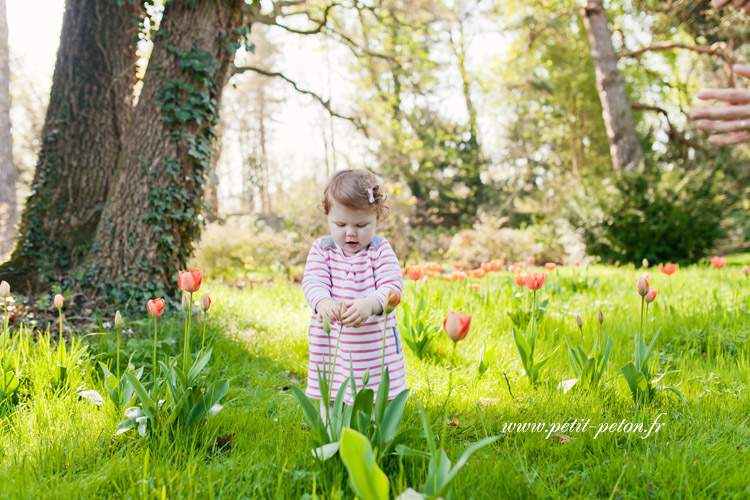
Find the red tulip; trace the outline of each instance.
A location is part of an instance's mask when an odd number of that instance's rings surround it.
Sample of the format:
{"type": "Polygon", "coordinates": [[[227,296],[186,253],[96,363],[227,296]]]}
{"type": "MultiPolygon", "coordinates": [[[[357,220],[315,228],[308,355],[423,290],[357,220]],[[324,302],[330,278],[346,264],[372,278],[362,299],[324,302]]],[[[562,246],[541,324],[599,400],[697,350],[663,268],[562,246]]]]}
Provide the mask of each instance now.
{"type": "Polygon", "coordinates": [[[644,276],[639,277],[637,281],[637,292],[643,297],[644,297],[648,294],[649,290],[649,284],[648,279],[644,276]]]}
{"type": "Polygon", "coordinates": [[[54,303],[55,307],[59,309],[63,307],[64,301],[65,300],[62,294],[56,294],[54,298],[54,303]]]}
{"type": "Polygon", "coordinates": [[[180,288],[186,292],[191,293],[196,292],[200,288],[202,280],[203,274],[201,270],[192,270],[190,271],[179,271],[178,284],[180,288]]]}
{"type": "Polygon", "coordinates": [[[401,294],[398,291],[390,290],[387,295],[384,307],[384,311],[386,315],[393,311],[400,302],[401,298],[401,294]]]}
{"type": "Polygon", "coordinates": [[[552,262],[549,262],[545,264],[545,268],[549,271],[554,271],[556,268],[556,263],[552,262]]]}
{"type": "Polygon", "coordinates": [[[644,299],[646,303],[650,303],[654,301],[657,295],[657,289],[653,288],[650,288],[648,292],[645,296],[644,299]]]}
{"type": "Polygon", "coordinates": [[[669,275],[673,274],[676,270],[677,268],[677,264],[671,263],[667,264],[667,265],[660,267],[660,271],[664,274],[669,275]]]}
{"type": "Polygon", "coordinates": [[[497,271],[497,270],[501,270],[504,264],[504,261],[500,259],[494,259],[490,261],[491,265],[491,269],[497,271]]]}
{"type": "Polygon", "coordinates": [[[156,299],[152,299],[147,302],[147,309],[149,313],[152,317],[160,317],[163,313],[165,305],[165,300],[162,298],[158,298],[156,299]]]}
{"type": "Polygon", "coordinates": [[[210,297],[209,295],[205,295],[201,298],[200,305],[201,309],[204,313],[208,311],[210,307],[212,302],[210,297]]]}
{"type": "Polygon", "coordinates": [[[726,257],[725,257],[716,256],[712,257],[711,262],[714,267],[718,269],[725,267],[727,262],[726,261],[726,257]]]}
{"type": "Polygon", "coordinates": [[[415,281],[419,280],[422,276],[422,270],[417,267],[413,266],[409,266],[407,269],[407,277],[412,280],[415,281]]]}
{"type": "Polygon", "coordinates": [[[444,331],[449,338],[455,342],[459,341],[464,339],[468,333],[471,320],[471,315],[464,313],[459,313],[449,312],[443,323],[444,331]]]}
{"type": "Polygon", "coordinates": [[[526,286],[530,289],[535,291],[540,289],[544,283],[547,277],[547,273],[535,273],[526,275],[526,286]]]}
{"type": "Polygon", "coordinates": [[[463,263],[456,261],[457,262],[453,262],[453,266],[455,268],[453,269],[460,270],[463,268],[463,263]]]}
{"type": "Polygon", "coordinates": [[[527,263],[530,265],[534,265],[536,261],[536,259],[534,256],[531,256],[527,257],[527,263]]]}
{"type": "Polygon", "coordinates": [[[515,280],[516,278],[516,284],[521,287],[524,287],[526,284],[526,275],[524,274],[517,274],[515,280]]]}

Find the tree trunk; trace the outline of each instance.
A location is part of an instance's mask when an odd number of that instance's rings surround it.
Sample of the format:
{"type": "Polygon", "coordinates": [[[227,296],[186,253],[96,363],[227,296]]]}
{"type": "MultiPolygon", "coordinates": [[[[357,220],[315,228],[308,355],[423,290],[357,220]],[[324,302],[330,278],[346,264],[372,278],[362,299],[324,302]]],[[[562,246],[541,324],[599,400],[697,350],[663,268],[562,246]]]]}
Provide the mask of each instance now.
{"type": "Polygon", "coordinates": [[[610,151],[615,170],[619,172],[633,172],[640,168],[643,158],[641,146],[637,136],[623,77],[617,66],[618,58],[614,51],[606,13],[602,0],[589,0],[585,7],[584,23],[587,29],[595,70],[597,87],[602,105],[602,111],[610,146],[610,151]]]}
{"type": "Polygon", "coordinates": [[[141,2],[67,0],[49,104],[42,134],[42,145],[29,198],[20,223],[18,242],[9,262],[0,268],[0,276],[23,288],[40,288],[70,272],[83,257],[90,244],[113,178],[121,148],[123,132],[129,123],[135,74],[136,55],[132,42],[138,33],[138,24],[132,21],[142,15],[141,2]]]}
{"type": "Polygon", "coordinates": [[[139,304],[154,296],[177,297],[177,271],[184,268],[203,227],[200,218],[204,193],[205,175],[208,171],[222,91],[242,27],[242,0],[197,0],[168,2],[158,31],[154,37],[154,47],[131,127],[121,154],[119,171],[97,229],[94,246],[84,267],[83,280],[79,285],[89,301],[139,304]]]}
{"type": "Polygon", "coordinates": [[[8,34],[8,29],[6,13],[6,0],[0,0],[0,261],[11,250],[15,224],[17,219],[16,208],[16,182],[15,167],[13,159],[12,140],[10,125],[10,80],[8,34]]]}
{"type": "Polygon", "coordinates": [[[223,126],[219,122],[216,127],[216,138],[212,145],[210,168],[206,175],[206,186],[204,199],[205,215],[206,222],[215,222],[220,220],[218,196],[218,184],[213,180],[218,178],[218,165],[222,151],[222,140],[223,126]]]}

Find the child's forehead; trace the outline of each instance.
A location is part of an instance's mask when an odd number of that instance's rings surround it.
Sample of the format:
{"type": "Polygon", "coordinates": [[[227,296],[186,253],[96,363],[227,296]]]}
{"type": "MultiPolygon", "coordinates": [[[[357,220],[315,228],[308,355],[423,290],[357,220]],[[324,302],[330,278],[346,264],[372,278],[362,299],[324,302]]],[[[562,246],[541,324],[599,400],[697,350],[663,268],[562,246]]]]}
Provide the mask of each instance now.
{"type": "Polygon", "coordinates": [[[367,219],[378,216],[374,206],[373,208],[365,208],[359,209],[346,206],[332,199],[328,217],[336,219],[367,219]]]}

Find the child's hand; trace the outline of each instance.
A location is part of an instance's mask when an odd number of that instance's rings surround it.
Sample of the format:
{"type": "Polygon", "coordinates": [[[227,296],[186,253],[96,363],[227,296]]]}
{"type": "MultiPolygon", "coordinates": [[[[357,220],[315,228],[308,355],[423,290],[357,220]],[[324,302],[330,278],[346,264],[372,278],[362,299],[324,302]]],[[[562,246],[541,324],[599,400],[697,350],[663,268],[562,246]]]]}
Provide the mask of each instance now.
{"type": "Polygon", "coordinates": [[[317,319],[322,322],[323,316],[327,317],[330,323],[334,323],[339,321],[339,306],[334,300],[325,298],[319,301],[316,307],[317,315],[317,319]]]}
{"type": "Polygon", "coordinates": [[[376,298],[370,297],[358,299],[345,303],[347,309],[341,320],[345,326],[355,327],[355,328],[360,326],[371,316],[376,313],[380,305],[376,298]]]}

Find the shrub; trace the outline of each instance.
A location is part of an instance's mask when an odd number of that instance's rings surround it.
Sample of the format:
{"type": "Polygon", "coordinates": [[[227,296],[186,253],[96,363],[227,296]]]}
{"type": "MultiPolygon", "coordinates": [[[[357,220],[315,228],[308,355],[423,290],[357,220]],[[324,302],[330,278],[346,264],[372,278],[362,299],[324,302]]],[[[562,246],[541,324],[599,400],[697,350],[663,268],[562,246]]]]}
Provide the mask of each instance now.
{"type": "Polygon", "coordinates": [[[584,186],[581,193],[569,205],[567,215],[572,225],[582,230],[588,253],[599,257],[605,262],[627,262],[639,264],[645,259],[654,264],[662,262],[692,263],[704,257],[713,247],[716,240],[725,234],[722,224],[726,203],[721,193],[722,180],[717,173],[696,171],[686,174],[675,172],[659,172],[618,177],[614,181],[592,186],[584,186]]]}

